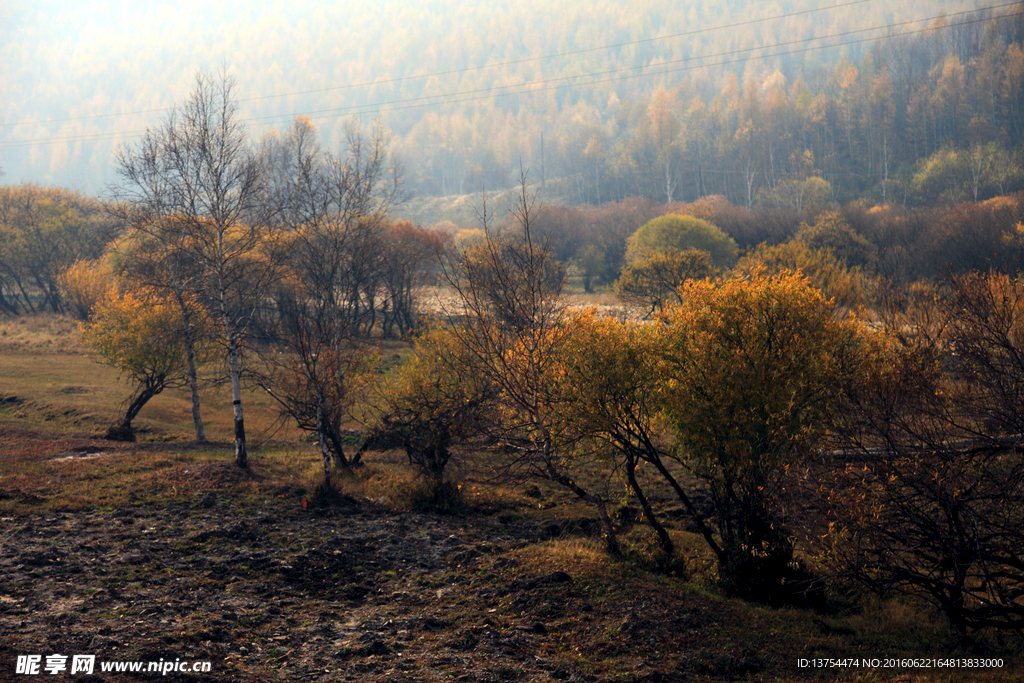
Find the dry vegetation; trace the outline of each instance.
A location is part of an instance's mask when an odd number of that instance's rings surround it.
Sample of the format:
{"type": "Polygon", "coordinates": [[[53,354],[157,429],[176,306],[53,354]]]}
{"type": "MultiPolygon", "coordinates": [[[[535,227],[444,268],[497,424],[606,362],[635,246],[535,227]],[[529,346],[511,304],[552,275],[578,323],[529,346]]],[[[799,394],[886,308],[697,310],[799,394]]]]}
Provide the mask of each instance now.
{"type": "Polygon", "coordinates": [[[612,561],[592,534],[597,524],[563,491],[543,485],[491,481],[482,462],[469,457],[454,472],[463,489],[464,513],[448,517],[416,513],[416,481],[398,454],[371,453],[353,478],[338,480],[339,496],[322,508],[312,494],[320,476],[315,447],[288,429],[272,430],[273,412],[267,402],[254,398],[251,424],[260,435],[248,472],[233,465],[226,395],[213,392],[205,402],[213,443],[199,448],[188,443],[188,397],[182,392],[158,396],[139,419],[141,441],[128,445],[98,439],[124,393],[113,372],[85,357],[70,336],[71,323],[55,318],[21,318],[1,325],[0,337],[20,340],[0,355],[0,460],[0,567],[0,679],[13,678],[15,655],[84,652],[108,660],[176,658],[209,659],[219,680],[487,681],[494,680],[649,681],[715,680],[1012,681],[1021,676],[1020,635],[982,635],[971,643],[957,643],[940,616],[916,604],[836,591],[826,612],[768,608],[723,598],[714,586],[713,559],[679,519],[668,524],[685,561],[666,574],[644,568],[657,543],[626,500],[616,514],[626,558],[612,561]],[[1003,669],[947,672],[934,669],[800,669],[797,658],[921,657],[1002,657],[1003,669]]]}

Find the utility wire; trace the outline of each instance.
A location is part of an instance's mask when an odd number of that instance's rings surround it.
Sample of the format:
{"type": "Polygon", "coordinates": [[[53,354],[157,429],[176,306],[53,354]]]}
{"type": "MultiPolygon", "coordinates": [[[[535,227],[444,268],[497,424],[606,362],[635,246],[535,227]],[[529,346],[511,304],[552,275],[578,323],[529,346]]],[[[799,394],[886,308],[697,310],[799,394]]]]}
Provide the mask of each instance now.
{"type": "MultiPolygon", "coordinates": [[[[239,123],[249,124],[261,121],[290,120],[300,115],[307,115],[311,120],[371,113],[377,113],[483,100],[498,97],[519,95],[669,74],[701,68],[730,65],[758,59],[766,59],[906,36],[969,25],[991,20],[1020,16],[1024,11],[993,17],[984,16],[956,23],[922,28],[897,34],[863,38],[838,43],[728,59],[713,63],[690,65],[638,74],[612,76],[623,72],[653,68],[649,66],[637,66],[517,84],[410,98],[324,110],[241,119],[239,123]],[[563,82],[590,77],[590,81],[569,83],[563,82]],[[514,91],[494,92],[499,89],[521,88],[514,91]]],[[[763,50],[887,29],[949,17],[977,13],[978,9],[920,19],[792,41],[707,55],[703,55],[665,62],[657,66],[709,59],[758,50],[763,50]]],[[[44,138],[26,141],[0,142],[0,148],[74,141],[99,141],[145,134],[146,130],[137,130],[78,135],[60,138],[44,138]]],[[[1017,1],[987,8],[992,9],[1018,5],[1017,1]]]]}
{"type": "MultiPolygon", "coordinates": [[[[734,28],[836,9],[871,2],[871,0],[851,0],[836,5],[792,12],[784,14],[672,34],[553,54],[435,72],[417,75],[316,89],[238,99],[237,102],[246,102],[351,89],[373,85],[391,84],[412,80],[443,76],[496,67],[504,67],[618,48],[734,28]]],[[[166,112],[171,111],[173,107],[137,111],[11,123],[0,123],[0,128],[24,125],[77,121],[166,112]]]]}
{"type": "Polygon", "coordinates": [[[311,94],[361,87],[371,85],[396,83],[408,80],[456,74],[495,67],[503,67],[612,49],[724,30],[835,9],[871,2],[871,0],[851,0],[851,1],[830,6],[798,11],[780,15],[755,19],[723,25],[692,30],[684,32],[595,47],[520,59],[436,72],[428,74],[411,76],[303,91],[281,95],[272,95],[242,99],[239,102],[260,100],[276,97],[311,94]]]}
{"type": "MultiPolygon", "coordinates": [[[[613,78],[598,78],[603,76],[700,60],[731,56],[758,50],[765,50],[806,43],[816,40],[826,40],[875,31],[888,30],[912,24],[936,20],[940,15],[923,19],[909,20],[892,24],[860,29],[761,46],[671,60],[655,65],[646,65],[626,67],[604,71],[533,81],[512,85],[491,87],[388,101],[369,104],[301,112],[313,119],[322,119],[330,115],[354,115],[365,109],[372,112],[394,111],[440,104],[457,103],[504,96],[524,94],[577,86],[639,78],[707,67],[729,65],[757,59],[775,57],[853,45],[897,36],[879,36],[814,47],[809,47],[763,55],[756,55],[706,64],[702,64],[613,78]],[[559,85],[548,85],[583,78],[594,78],[584,83],[571,83],[559,85]],[[494,92],[499,89],[526,88],[508,92],[494,92]],[[409,105],[392,107],[388,105],[409,105]]],[[[954,24],[918,29],[897,34],[903,36],[988,21],[988,16],[954,24]]],[[[273,115],[241,119],[240,124],[261,121],[290,120],[299,114],[273,115]]],[[[947,17],[976,13],[976,9],[940,16],[947,17]]],[[[1013,2],[993,7],[998,8],[1019,4],[1013,2]]],[[[1016,16],[1016,13],[1001,16],[1016,16]]]]}

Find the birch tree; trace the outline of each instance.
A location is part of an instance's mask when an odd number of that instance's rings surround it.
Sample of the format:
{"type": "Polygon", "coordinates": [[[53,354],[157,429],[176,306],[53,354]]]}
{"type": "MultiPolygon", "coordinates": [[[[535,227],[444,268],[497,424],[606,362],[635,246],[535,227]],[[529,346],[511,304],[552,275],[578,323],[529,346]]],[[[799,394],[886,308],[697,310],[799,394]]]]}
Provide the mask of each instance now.
{"type": "Polygon", "coordinates": [[[235,437],[235,462],[244,468],[248,463],[241,392],[242,343],[261,298],[279,273],[274,251],[277,233],[272,220],[276,207],[269,199],[264,162],[252,146],[237,116],[233,79],[223,73],[218,79],[199,71],[193,90],[184,104],[174,109],[159,128],[149,131],[141,147],[121,152],[122,191],[114,194],[158,223],[160,230],[170,230],[161,242],[170,243],[186,257],[195,276],[182,283],[182,291],[190,289],[218,320],[229,367],[235,437]]]}

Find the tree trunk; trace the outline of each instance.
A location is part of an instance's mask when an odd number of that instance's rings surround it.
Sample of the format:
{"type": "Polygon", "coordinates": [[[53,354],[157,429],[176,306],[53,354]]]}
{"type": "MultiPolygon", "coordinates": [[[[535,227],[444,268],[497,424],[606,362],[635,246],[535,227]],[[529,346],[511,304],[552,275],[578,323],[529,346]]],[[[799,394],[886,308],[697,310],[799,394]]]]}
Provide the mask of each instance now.
{"type": "Polygon", "coordinates": [[[627,454],[626,473],[628,482],[640,503],[649,524],[655,531],[659,539],[659,543],[666,556],[665,563],[670,562],[674,551],[674,545],[667,531],[658,520],[646,496],[643,492],[636,478],[635,469],[639,462],[637,458],[631,454],[627,454]]]}
{"type": "Polygon", "coordinates": [[[318,397],[318,402],[316,418],[316,429],[323,462],[324,480],[323,485],[324,489],[328,491],[332,489],[331,474],[331,457],[330,448],[328,447],[323,418],[322,403],[322,397],[318,397]]]}
{"type": "Polygon", "coordinates": [[[610,554],[616,557],[621,556],[621,550],[618,543],[614,526],[608,513],[605,500],[599,495],[591,493],[582,488],[570,477],[559,472],[552,464],[548,463],[548,478],[566,487],[580,498],[594,505],[598,513],[604,536],[606,548],[610,554]]]}
{"type": "Polygon", "coordinates": [[[235,459],[237,465],[244,468],[248,466],[248,460],[241,395],[238,340],[233,333],[228,333],[229,371],[232,391],[235,440],[235,459]]]}
{"type": "MultiPolygon", "coordinates": [[[[13,303],[8,301],[3,292],[0,290],[0,309],[4,310],[15,316],[19,315],[19,309],[17,306],[17,300],[15,299],[13,303]]],[[[0,285],[2,285],[1,281],[0,285]]]]}
{"type": "Polygon", "coordinates": [[[708,528],[698,510],[677,481],[671,474],[657,455],[650,455],[646,460],[651,463],[668,482],[684,506],[700,532],[720,563],[726,561],[726,555],[724,551],[715,540],[712,530],[708,528]]]}
{"type": "Polygon", "coordinates": [[[24,285],[19,278],[15,280],[22,295],[22,297],[27,307],[31,313],[35,314],[37,311],[35,307],[32,303],[28,293],[25,289],[24,285]]]}
{"type": "Polygon", "coordinates": [[[594,494],[587,494],[584,498],[596,506],[598,512],[605,538],[606,549],[612,556],[617,557],[621,555],[621,550],[618,543],[616,534],[609,513],[608,515],[606,504],[603,498],[594,494]]]}
{"type": "Polygon", "coordinates": [[[191,321],[191,314],[178,289],[178,302],[181,309],[184,325],[184,340],[186,349],[188,380],[191,394],[192,414],[197,443],[206,443],[204,426],[201,416],[195,353],[195,337],[191,321]]]}
{"type": "Polygon", "coordinates": [[[120,423],[116,423],[110,427],[104,435],[105,439],[120,441],[134,441],[134,431],[132,427],[132,422],[147,402],[152,398],[162,392],[164,388],[164,376],[160,375],[144,382],[138,389],[134,397],[130,402],[123,418],[120,423]]]}

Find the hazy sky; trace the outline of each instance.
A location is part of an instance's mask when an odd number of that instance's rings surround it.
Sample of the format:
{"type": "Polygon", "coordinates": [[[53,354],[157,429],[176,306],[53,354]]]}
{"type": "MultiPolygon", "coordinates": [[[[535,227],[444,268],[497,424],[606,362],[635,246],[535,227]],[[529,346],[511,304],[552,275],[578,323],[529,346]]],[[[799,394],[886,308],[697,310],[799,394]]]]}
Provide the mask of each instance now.
{"type": "MultiPolygon", "coordinates": [[[[354,57],[345,47],[345,25],[338,23],[371,4],[347,3],[345,11],[326,10],[317,3],[290,0],[286,2],[28,2],[0,3],[0,83],[3,89],[0,110],[0,165],[6,173],[4,183],[27,181],[79,186],[93,192],[112,179],[103,169],[117,145],[160,121],[168,108],[188,96],[197,68],[217,73],[224,67],[237,79],[240,100],[332,86],[325,62],[341,63],[354,57]],[[100,178],[82,169],[100,169],[100,178]]],[[[242,118],[280,113],[276,120],[252,121],[250,128],[257,137],[272,125],[287,126],[293,115],[318,108],[347,106],[347,92],[272,97],[240,104],[242,118]]]]}
{"type": "MultiPolygon", "coordinates": [[[[820,0],[797,0],[784,4],[743,2],[733,7],[720,3],[655,0],[604,0],[597,11],[568,16],[548,0],[527,0],[480,3],[463,0],[386,0],[325,4],[322,0],[161,2],[0,0],[0,167],[5,171],[4,183],[31,182],[69,186],[96,193],[114,179],[111,158],[117,147],[162,120],[168,108],[188,96],[197,68],[217,73],[224,66],[237,80],[241,114],[256,139],[273,125],[284,128],[296,114],[314,112],[328,148],[340,142],[344,110],[354,104],[381,102],[409,96],[394,79],[423,73],[422,62],[457,69],[494,58],[483,52],[489,42],[514,44],[519,57],[537,57],[559,51],[569,37],[578,42],[633,40],[756,16],[774,16],[802,8],[821,8],[820,0]],[[513,25],[488,23],[493,17],[503,17],[513,25]],[[377,80],[384,82],[372,87],[348,87],[377,80]],[[621,27],[603,33],[612,20],[621,27]]],[[[836,11],[831,23],[844,25],[870,15],[886,23],[902,5],[883,0],[864,0],[863,4],[836,11]]],[[[914,17],[978,6],[971,0],[917,0],[906,4],[914,17]]],[[[425,92],[446,93],[461,77],[451,76],[418,83],[425,92]]],[[[600,52],[585,56],[599,68],[600,52]]]]}

